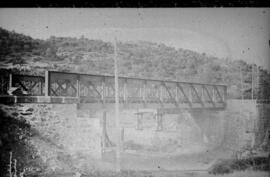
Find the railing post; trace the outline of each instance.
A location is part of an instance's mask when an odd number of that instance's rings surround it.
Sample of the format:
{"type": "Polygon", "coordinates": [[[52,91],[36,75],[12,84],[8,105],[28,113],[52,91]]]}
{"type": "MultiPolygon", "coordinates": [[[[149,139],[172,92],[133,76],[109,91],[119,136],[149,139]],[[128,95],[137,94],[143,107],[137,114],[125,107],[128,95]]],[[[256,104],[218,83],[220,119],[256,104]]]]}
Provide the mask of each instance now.
{"type": "Polygon", "coordinates": [[[49,71],[45,71],[45,96],[50,96],[50,75],[49,71]]]}

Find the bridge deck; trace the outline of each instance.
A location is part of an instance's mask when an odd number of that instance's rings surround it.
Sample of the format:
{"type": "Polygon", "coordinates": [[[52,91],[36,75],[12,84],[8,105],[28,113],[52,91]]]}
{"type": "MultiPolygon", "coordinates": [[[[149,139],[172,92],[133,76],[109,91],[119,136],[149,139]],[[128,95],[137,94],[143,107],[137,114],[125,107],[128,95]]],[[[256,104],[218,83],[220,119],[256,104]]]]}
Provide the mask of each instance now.
{"type": "MultiPolygon", "coordinates": [[[[114,103],[114,76],[80,74],[76,73],[68,73],[51,71],[47,71],[45,77],[39,76],[20,75],[10,74],[2,74],[0,82],[1,85],[0,92],[1,103],[61,103],[65,104],[74,103],[98,103],[103,105],[107,104],[114,103]],[[11,87],[17,87],[26,92],[27,92],[27,95],[21,96],[9,96],[7,92],[11,87]]],[[[169,107],[186,107],[193,108],[197,107],[206,108],[218,108],[226,106],[226,94],[227,88],[225,85],[209,84],[186,82],[170,81],[147,79],[137,78],[119,77],[119,100],[123,105],[138,104],[142,105],[143,107],[150,104],[156,104],[162,107],[170,105],[169,107]]]]}

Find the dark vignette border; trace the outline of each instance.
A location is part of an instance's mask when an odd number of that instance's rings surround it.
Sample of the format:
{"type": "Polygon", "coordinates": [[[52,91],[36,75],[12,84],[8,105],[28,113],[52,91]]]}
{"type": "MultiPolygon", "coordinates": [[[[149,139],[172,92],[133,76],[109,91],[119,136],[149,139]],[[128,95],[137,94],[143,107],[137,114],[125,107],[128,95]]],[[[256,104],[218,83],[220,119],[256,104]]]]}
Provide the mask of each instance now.
{"type": "Polygon", "coordinates": [[[127,7],[136,8],[147,7],[145,8],[156,7],[270,7],[270,2],[265,0],[236,0],[232,1],[210,0],[147,0],[149,1],[143,0],[118,0],[114,1],[102,0],[62,0],[1,0],[0,3],[1,7],[79,7],[77,8],[84,7],[110,7],[123,8],[127,7]]]}

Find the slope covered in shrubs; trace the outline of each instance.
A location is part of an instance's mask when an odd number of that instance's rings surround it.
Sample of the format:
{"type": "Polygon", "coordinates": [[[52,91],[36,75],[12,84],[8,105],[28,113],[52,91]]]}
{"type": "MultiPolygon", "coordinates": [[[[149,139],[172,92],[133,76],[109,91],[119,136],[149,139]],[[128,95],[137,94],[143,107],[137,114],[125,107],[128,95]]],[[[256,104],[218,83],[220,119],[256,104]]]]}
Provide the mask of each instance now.
{"type": "MultiPolygon", "coordinates": [[[[190,50],[178,49],[161,44],[143,41],[137,42],[118,42],[119,73],[126,76],[186,81],[213,83],[224,83],[228,85],[229,96],[235,98],[241,98],[241,89],[243,89],[245,99],[251,97],[252,65],[247,63],[242,60],[232,60],[225,58],[219,58],[207,55],[206,53],[201,54],[190,50]],[[242,77],[242,86],[241,83],[241,75],[242,77]]],[[[0,43],[1,49],[0,56],[1,60],[0,65],[1,68],[16,68],[20,70],[39,74],[43,74],[45,69],[96,74],[113,74],[113,53],[114,49],[112,43],[99,40],[91,40],[84,37],[77,38],[65,37],[57,37],[53,36],[46,40],[40,40],[36,39],[0,28],[0,43]]],[[[262,95],[259,90],[259,74],[265,87],[270,87],[270,81],[269,72],[262,69],[253,64],[253,81],[255,88],[255,97],[262,95]]]]}

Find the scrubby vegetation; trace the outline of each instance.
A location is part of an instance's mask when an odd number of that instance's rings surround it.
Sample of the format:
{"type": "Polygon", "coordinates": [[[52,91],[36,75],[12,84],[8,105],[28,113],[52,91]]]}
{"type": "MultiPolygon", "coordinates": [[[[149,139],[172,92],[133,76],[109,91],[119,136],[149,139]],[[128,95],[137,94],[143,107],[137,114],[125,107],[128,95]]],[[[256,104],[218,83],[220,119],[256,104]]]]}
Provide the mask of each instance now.
{"type": "Polygon", "coordinates": [[[1,115],[0,124],[0,176],[4,177],[9,175],[9,170],[15,177],[15,171],[17,176],[24,171],[30,176],[32,172],[36,175],[41,172],[44,167],[42,164],[40,159],[35,150],[29,141],[32,135],[31,126],[23,118],[19,119],[6,115],[0,108],[0,117],[1,115]]]}
{"type": "MultiPolygon", "coordinates": [[[[240,68],[242,72],[243,90],[245,98],[251,98],[252,65],[247,63],[242,60],[231,60],[227,58],[218,58],[188,50],[178,49],[161,44],[142,41],[138,42],[118,42],[119,55],[120,75],[136,77],[156,78],[173,80],[202,82],[213,83],[224,83],[228,85],[228,92],[230,97],[235,98],[241,98],[241,79],[240,68]]],[[[79,38],[63,37],[55,37],[53,36],[46,40],[33,39],[30,37],[0,28],[0,44],[1,48],[0,56],[1,60],[0,64],[2,68],[16,68],[24,72],[30,72],[36,74],[43,74],[44,69],[97,74],[113,74],[113,47],[112,43],[99,40],[91,40],[84,37],[79,38]]],[[[254,97],[268,98],[270,93],[262,90],[262,84],[266,89],[270,87],[270,73],[254,64],[253,67],[253,78],[255,89],[255,93],[254,97]],[[259,85],[259,74],[261,80],[259,85]]]]}
{"type": "Polygon", "coordinates": [[[235,171],[255,170],[265,171],[269,172],[270,171],[269,160],[267,157],[249,157],[251,158],[237,159],[231,159],[221,160],[214,165],[209,171],[210,174],[224,174],[231,173],[235,171]]]}

